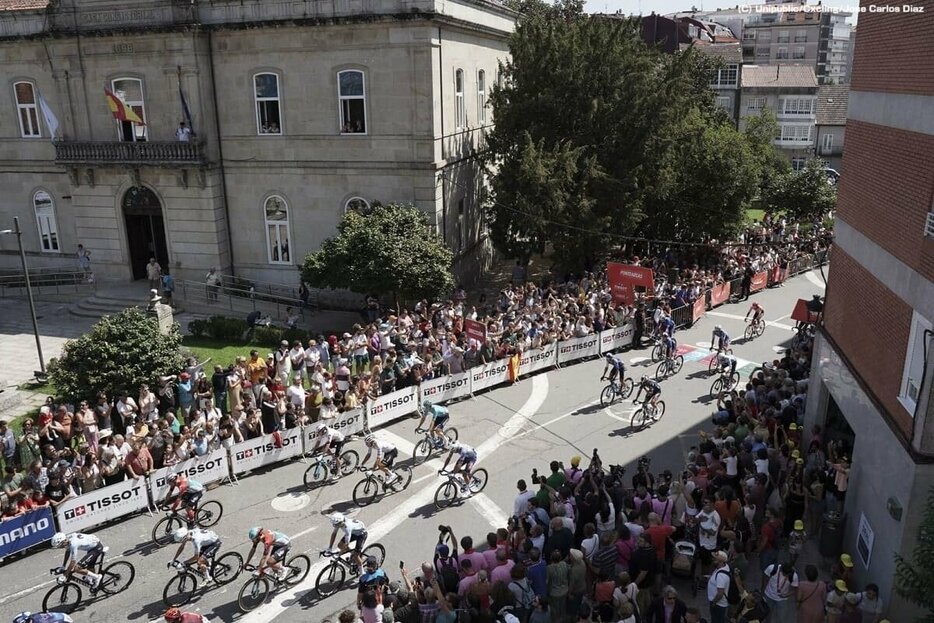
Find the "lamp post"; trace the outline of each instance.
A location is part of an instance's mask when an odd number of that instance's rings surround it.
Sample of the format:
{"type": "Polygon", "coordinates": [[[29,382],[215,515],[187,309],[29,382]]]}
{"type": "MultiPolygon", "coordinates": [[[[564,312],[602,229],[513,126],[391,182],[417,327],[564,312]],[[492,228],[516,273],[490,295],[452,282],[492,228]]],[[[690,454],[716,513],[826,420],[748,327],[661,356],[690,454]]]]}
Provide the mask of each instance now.
{"type": "Polygon", "coordinates": [[[14,229],[0,230],[0,234],[11,234],[16,235],[22,264],[29,306],[39,360],[39,364],[42,375],[46,375],[46,370],[42,351],[39,331],[30,279],[28,273],[27,262],[22,240],[22,232],[20,228],[18,217],[14,217],[14,229]]]}

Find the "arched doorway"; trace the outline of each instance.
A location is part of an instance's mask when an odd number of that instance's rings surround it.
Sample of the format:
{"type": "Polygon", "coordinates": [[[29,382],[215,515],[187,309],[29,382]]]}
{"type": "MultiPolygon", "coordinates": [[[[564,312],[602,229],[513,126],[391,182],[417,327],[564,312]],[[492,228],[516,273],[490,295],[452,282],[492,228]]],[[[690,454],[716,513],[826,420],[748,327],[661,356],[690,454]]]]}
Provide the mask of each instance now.
{"type": "Polygon", "coordinates": [[[130,253],[131,267],[134,280],[146,278],[146,266],[150,257],[155,257],[162,267],[169,267],[169,261],[161,203],[153,191],[146,187],[136,186],[128,189],[123,198],[122,207],[126,223],[128,245],[130,253]]]}

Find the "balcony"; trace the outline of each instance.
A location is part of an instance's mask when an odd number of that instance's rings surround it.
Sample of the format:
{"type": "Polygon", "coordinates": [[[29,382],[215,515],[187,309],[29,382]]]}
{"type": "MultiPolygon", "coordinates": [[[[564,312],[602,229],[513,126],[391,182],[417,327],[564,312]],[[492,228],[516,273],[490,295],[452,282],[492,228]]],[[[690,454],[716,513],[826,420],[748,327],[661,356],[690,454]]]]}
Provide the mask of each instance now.
{"type": "Polygon", "coordinates": [[[55,141],[56,164],[71,166],[102,166],[115,165],[119,166],[196,167],[207,165],[203,142],[186,142],[170,141],[148,142],[88,141],[55,141]]]}
{"type": "Polygon", "coordinates": [[[842,156],[843,151],[843,147],[835,145],[829,148],[822,146],[819,149],[819,156],[831,157],[842,156]]]}

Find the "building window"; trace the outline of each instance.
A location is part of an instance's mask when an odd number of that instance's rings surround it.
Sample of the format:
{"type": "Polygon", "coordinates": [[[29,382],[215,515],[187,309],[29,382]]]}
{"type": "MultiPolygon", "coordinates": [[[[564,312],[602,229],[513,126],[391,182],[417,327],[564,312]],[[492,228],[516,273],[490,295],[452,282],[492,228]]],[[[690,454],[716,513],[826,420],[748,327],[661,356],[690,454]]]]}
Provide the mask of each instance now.
{"type": "Polygon", "coordinates": [[[466,128],[467,124],[467,119],[464,95],[464,74],[463,70],[459,69],[455,73],[455,127],[460,130],[466,128]]]}
{"type": "Polygon", "coordinates": [[[344,209],[345,213],[351,211],[357,212],[361,214],[368,214],[371,208],[370,204],[366,199],[356,196],[350,198],[345,202],[344,209]]]}
{"type": "Polygon", "coordinates": [[[797,43],[807,42],[807,30],[797,30],[795,34],[794,41],[797,43]]]}
{"type": "Polygon", "coordinates": [[[803,170],[806,166],[807,158],[803,157],[794,157],[791,161],[792,169],[797,172],[803,170]]]}
{"type": "Polygon", "coordinates": [[[796,124],[798,125],[780,125],[780,140],[786,142],[808,144],[811,142],[811,130],[812,126],[808,125],[796,124]]]}
{"type": "Polygon", "coordinates": [[[805,59],[805,46],[795,46],[793,50],[793,59],[805,59]]]}
{"type": "Polygon", "coordinates": [[[906,354],[905,364],[899,397],[900,401],[910,415],[914,416],[919,398],[925,363],[925,355],[930,356],[932,345],[932,324],[916,312],[914,312],[906,354]]]}
{"type": "Polygon", "coordinates": [[[711,85],[718,86],[736,86],[738,79],[738,65],[734,64],[730,64],[723,68],[717,70],[711,85]]]}
{"type": "Polygon", "coordinates": [[[833,134],[825,134],[822,138],[822,154],[826,155],[830,155],[832,153],[833,145],[833,134]]]}
{"type": "Polygon", "coordinates": [[[783,115],[809,115],[813,114],[814,99],[810,98],[782,98],[779,109],[783,115]]]}
{"type": "Polygon", "coordinates": [[[756,39],[756,31],[752,30],[748,31],[743,32],[743,41],[755,41],[756,39]]]}
{"type": "Polygon", "coordinates": [[[486,97],[485,74],[485,70],[479,70],[477,76],[477,87],[478,109],[478,117],[481,124],[486,124],[486,97]]]}
{"type": "Polygon", "coordinates": [[[347,70],[338,72],[341,134],[367,134],[365,90],[365,79],[363,71],[355,70],[347,70]]]}
{"type": "Polygon", "coordinates": [[[267,241],[268,261],[272,264],[291,264],[290,249],[290,235],[288,207],[284,199],[275,195],[266,199],[264,207],[264,217],[267,241]]]}
{"type": "Polygon", "coordinates": [[[36,217],[40,241],[41,252],[60,253],[60,247],[54,211],[54,207],[51,196],[46,191],[37,191],[34,195],[34,209],[36,217]]]}
{"type": "Polygon", "coordinates": [[[789,59],[788,47],[779,47],[776,54],[776,59],[789,59]]]}
{"type": "Polygon", "coordinates": [[[771,53],[769,47],[764,47],[762,48],[757,48],[755,54],[756,58],[765,58],[765,59],[769,58],[771,53]]]}
{"type": "Polygon", "coordinates": [[[716,99],[716,105],[721,108],[722,108],[728,112],[732,112],[731,99],[729,96],[717,96],[716,99]]]}
{"type": "Polygon", "coordinates": [[[41,136],[41,131],[39,123],[37,101],[34,84],[30,82],[17,82],[13,84],[15,96],[18,116],[21,129],[21,136],[24,138],[36,138],[41,136]]]}
{"type": "Polygon", "coordinates": [[[766,97],[750,97],[747,102],[747,111],[753,113],[757,113],[763,110],[766,106],[766,97]]]}
{"type": "Polygon", "coordinates": [[[790,43],[790,31],[779,31],[777,39],[777,43],[790,43]]]}
{"type": "Polygon", "coordinates": [[[281,135],[282,131],[279,84],[279,76],[274,73],[262,73],[254,75],[254,94],[256,106],[257,133],[261,135],[281,135]]]}
{"type": "MultiPolygon", "coordinates": [[[[147,120],[145,112],[143,85],[142,80],[133,78],[119,78],[112,81],[112,89],[115,96],[119,99],[129,108],[146,124],[147,120]]],[[[148,134],[148,126],[135,123],[131,121],[116,120],[121,141],[131,142],[138,141],[146,141],[148,134]]]]}

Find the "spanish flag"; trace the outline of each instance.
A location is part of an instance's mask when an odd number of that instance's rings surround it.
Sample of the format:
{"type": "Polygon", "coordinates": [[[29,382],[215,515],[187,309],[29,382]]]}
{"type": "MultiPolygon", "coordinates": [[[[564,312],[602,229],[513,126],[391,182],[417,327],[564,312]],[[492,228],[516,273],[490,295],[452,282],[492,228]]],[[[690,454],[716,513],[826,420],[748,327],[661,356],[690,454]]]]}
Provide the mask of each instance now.
{"type": "Polygon", "coordinates": [[[118,97],[111,91],[105,88],[105,95],[108,101],[108,105],[115,119],[123,121],[129,121],[141,125],[145,125],[144,121],[129,107],[118,97]]]}

